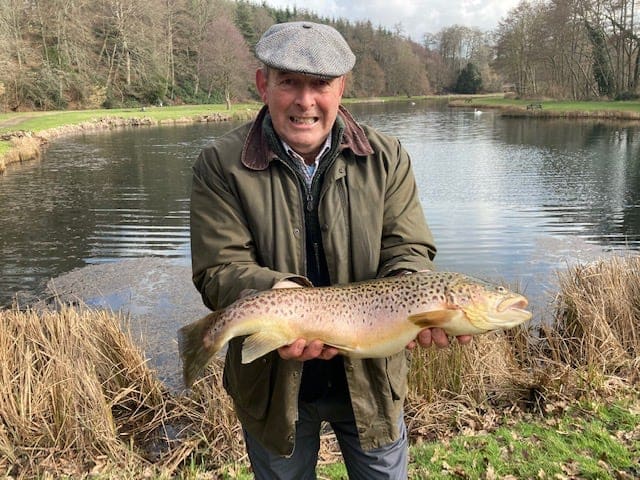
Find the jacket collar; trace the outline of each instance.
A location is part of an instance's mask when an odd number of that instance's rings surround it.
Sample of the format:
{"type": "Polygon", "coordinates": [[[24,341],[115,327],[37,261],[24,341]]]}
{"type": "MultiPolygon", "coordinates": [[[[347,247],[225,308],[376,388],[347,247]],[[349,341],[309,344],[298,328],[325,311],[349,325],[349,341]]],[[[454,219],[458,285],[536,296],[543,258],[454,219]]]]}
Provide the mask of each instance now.
{"type": "MultiPolygon", "coordinates": [[[[253,170],[263,170],[267,168],[271,160],[277,157],[277,156],[270,147],[266,136],[263,131],[263,123],[268,113],[267,107],[263,106],[253,123],[247,136],[242,152],[241,160],[243,165],[253,170]]],[[[340,104],[338,114],[344,123],[345,126],[341,141],[340,149],[350,149],[355,155],[362,156],[370,155],[374,153],[373,149],[370,144],[363,129],[355,120],[349,111],[340,104]]]]}

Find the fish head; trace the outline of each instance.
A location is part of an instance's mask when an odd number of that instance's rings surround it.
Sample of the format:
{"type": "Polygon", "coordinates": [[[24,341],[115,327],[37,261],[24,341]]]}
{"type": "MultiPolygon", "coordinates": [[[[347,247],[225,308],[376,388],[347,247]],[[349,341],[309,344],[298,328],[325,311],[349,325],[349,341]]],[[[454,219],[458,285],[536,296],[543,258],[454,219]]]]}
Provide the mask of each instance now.
{"type": "Polygon", "coordinates": [[[447,302],[462,310],[469,321],[477,328],[485,331],[509,329],[525,322],[531,319],[532,313],[526,309],[528,302],[527,298],[500,285],[494,284],[470,277],[460,275],[449,283],[445,290],[447,302]]]}

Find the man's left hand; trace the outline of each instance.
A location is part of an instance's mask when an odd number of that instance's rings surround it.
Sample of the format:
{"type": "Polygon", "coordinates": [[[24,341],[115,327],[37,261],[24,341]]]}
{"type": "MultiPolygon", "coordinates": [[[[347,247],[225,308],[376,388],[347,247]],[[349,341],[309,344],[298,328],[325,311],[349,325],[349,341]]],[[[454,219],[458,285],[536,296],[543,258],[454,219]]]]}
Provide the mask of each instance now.
{"type": "MultiPolygon", "coordinates": [[[[418,344],[423,347],[429,347],[435,344],[439,348],[447,348],[450,344],[449,338],[443,329],[439,328],[427,328],[420,331],[416,339],[408,344],[407,348],[412,349],[418,344]]],[[[458,343],[464,345],[469,344],[473,336],[467,335],[461,335],[456,337],[455,337],[458,343]]]]}

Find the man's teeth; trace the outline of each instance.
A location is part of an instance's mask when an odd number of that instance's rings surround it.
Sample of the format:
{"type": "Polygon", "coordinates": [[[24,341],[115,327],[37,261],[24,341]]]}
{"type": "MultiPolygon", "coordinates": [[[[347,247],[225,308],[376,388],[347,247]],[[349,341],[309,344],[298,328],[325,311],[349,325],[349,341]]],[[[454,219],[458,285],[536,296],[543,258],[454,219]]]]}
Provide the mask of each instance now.
{"type": "Polygon", "coordinates": [[[314,123],[318,120],[317,119],[316,117],[291,117],[291,118],[294,123],[309,124],[309,125],[314,123]]]}

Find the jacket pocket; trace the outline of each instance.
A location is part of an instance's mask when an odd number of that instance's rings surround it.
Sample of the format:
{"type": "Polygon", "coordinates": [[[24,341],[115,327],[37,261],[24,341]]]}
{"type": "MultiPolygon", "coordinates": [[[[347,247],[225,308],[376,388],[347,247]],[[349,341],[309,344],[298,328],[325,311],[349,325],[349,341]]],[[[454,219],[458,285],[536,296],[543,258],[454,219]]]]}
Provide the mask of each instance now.
{"type": "Polygon", "coordinates": [[[403,401],[406,396],[408,389],[407,381],[409,359],[408,361],[408,352],[404,350],[392,356],[386,358],[386,372],[393,400],[396,401],[401,400],[403,401]]]}
{"type": "Polygon", "coordinates": [[[258,420],[265,418],[271,395],[271,389],[272,353],[257,359],[249,364],[241,364],[241,356],[242,338],[233,339],[229,344],[223,378],[223,385],[238,407],[250,416],[258,420]]]}

